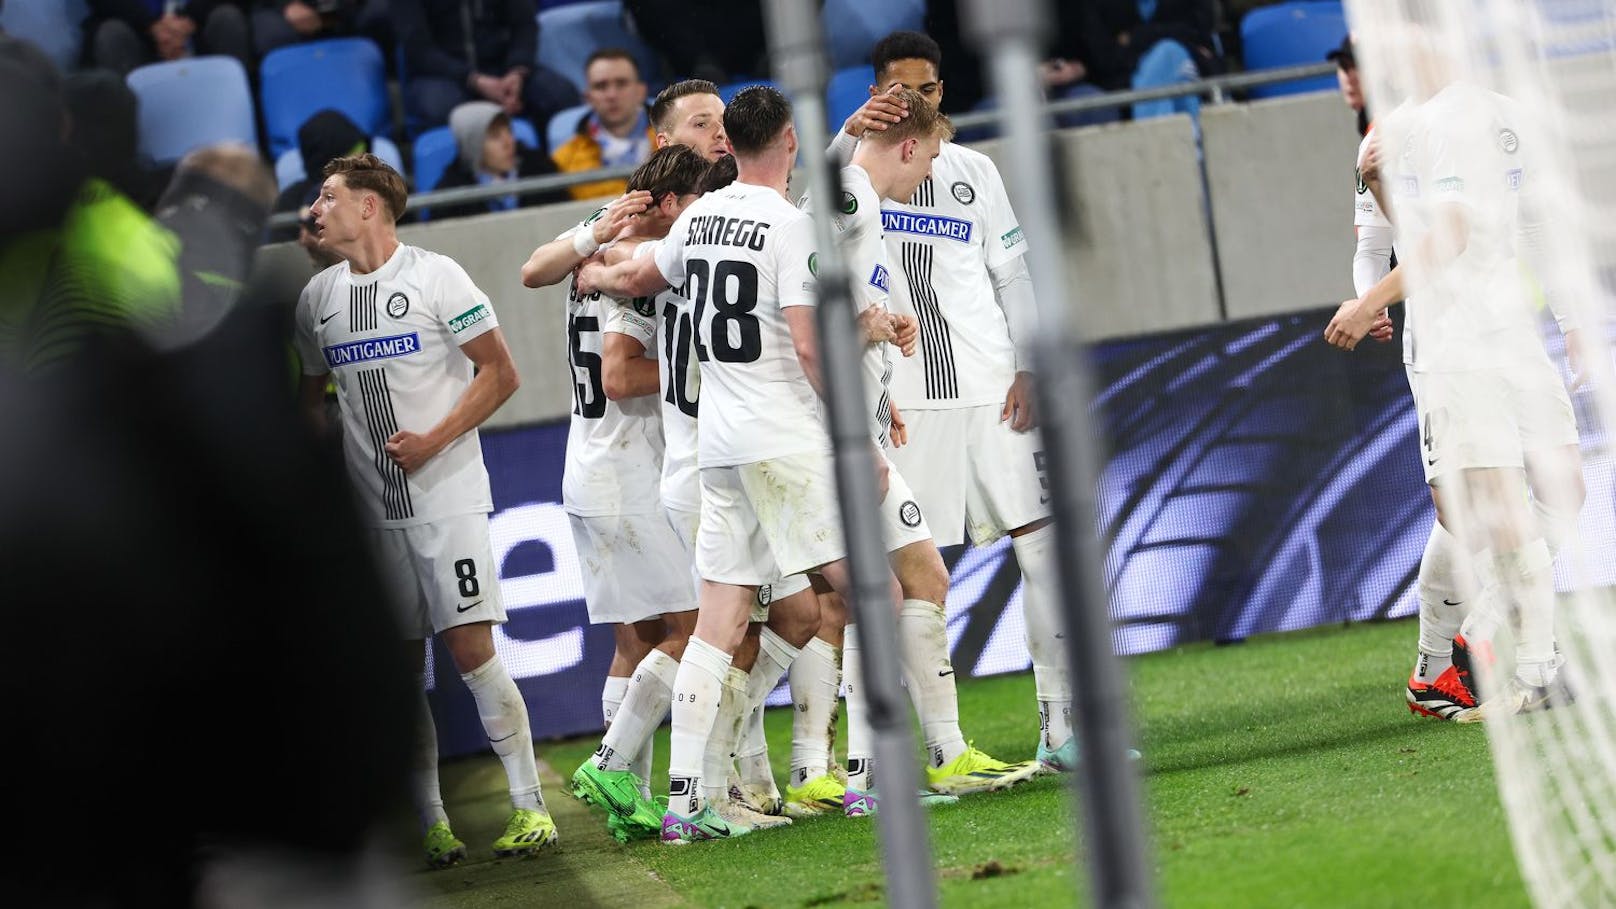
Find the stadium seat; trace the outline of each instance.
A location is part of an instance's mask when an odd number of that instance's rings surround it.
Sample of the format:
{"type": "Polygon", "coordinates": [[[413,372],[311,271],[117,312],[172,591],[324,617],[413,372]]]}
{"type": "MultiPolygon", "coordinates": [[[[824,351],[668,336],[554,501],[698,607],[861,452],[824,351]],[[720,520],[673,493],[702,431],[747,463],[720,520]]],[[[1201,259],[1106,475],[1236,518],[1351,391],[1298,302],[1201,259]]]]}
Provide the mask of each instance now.
{"type": "Polygon", "coordinates": [[[826,92],[826,107],[829,128],[833,131],[840,128],[844,121],[869,98],[868,88],[875,83],[874,68],[866,64],[838,70],[828,81],[826,92]]]}
{"type": "Polygon", "coordinates": [[[0,30],[11,36],[29,41],[42,50],[64,71],[74,69],[79,61],[83,38],[82,24],[89,11],[86,0],[7,0],[0,7],[0,30]]]}
{"type": "Polygon", "coordinates": [[[256,147],[258,141],[250,86],[246,71],[236,59],[223,56],[205,56],[152,64],[132,70],[125,80],[139,100],[139,149],[159,164],[172,164],[194,148],[220,142],[241,142],[256,147]]]}
{"type": "Polygon", "coordinates": [[[584,65],[590,54],[601,48],[616,47],[630,51],[638,62],[642,75],[654,92],[660,83],[658,58],[650,48],[626,27],[621,0],[592,0],[542,9],[537,15],[539,30],[537,61],[569,79],[582,94],[585,87],[584,65]]]}
{"type": "Polygon", "coordinates": [[[820,19],[825,23],[825,37],[833,68],[841,69],[869,63],[870,51],[876,41],[896,30],[919,30],[923,28],[926,9],[925,0],[825,0],[820,19]]]}
{"type": "MultiPolygon", "coordinates": [[[[414,188],[416,192],[425,192],[436,188],[445,171],[458,155],[458,149],[450,127],[444,126],[422,132],[415,140],[413,146],[414,174],[414,188]]],[[[512,118],[512,130],[518,144],[531,148],[538,148],[538,134],[530,121],[522,118],[512,118]]]]}
{"type": "MultiPolygon", "coordinates": [[[[1248,71],[1302,64],[1323,63],[1327,53],[1341,44],[1348,32],[1341,3],[1330,0],[1296,0],[1289,2],[1253,9],[1240,21],[1244,61],[1248,71]]],[[[1293,81],[1252,88],[1251,97],[1259,98],[1335,89],[1336,83],[1333,75],[1293,81]]]]}
{"type": "MultiPolygon", "coordinates": [[[[307,173],[300,149],[295,146],[276,157],[275,172],[278,187],[283,190],[306,177],[307,173]]],[[[401,174],[405,173],[401,152],[395,143],[383,136],[372,136],[371,141],[371,149],[379,158],[390,165],[401,174]]]]}
{"type": "Polygon", "coordinates": [[[272,155],[278,156],[296,145],[298,128],[314,113],[331,107],[350,117],[367,135],[391,132],[391,118],[382,53],[371,40],[360,38],[343,38],[302,43],[279,48],[266,55],[260,66],[262,111],[272,155]]]}
{"type": "Polygon", "coordinates": [[[591,110],[587,104],[581,104],[561,110],[552,116],[546,125],[546,149],[552,153],[571,139],[581,118],[591,110]]]}

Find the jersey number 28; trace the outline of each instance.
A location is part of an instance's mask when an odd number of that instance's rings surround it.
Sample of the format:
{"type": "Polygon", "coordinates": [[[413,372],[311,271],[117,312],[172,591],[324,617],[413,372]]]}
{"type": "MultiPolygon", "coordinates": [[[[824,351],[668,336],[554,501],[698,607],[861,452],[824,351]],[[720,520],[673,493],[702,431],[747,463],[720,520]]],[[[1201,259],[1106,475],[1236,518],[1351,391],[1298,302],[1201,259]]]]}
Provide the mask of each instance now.
{"type": "Polygon", "coordinates": [[[697,334],[695,342],[698,359],[704,362],[712,360],[730,363],[747,363],[757,361],[761,355],[761,326],[753,312],[758,303],[758,271],[752,263],[724,259],[712,264],[703,259],[691,259],[686,264],[687,279],[684,296],[693,304],[697,334]],[[711,346],[703,343],[701,331],[709,302],[714,310],[710,328],[711,346]],[[736,329],[740,342],[731,342],[731,326],[736,329]]]}

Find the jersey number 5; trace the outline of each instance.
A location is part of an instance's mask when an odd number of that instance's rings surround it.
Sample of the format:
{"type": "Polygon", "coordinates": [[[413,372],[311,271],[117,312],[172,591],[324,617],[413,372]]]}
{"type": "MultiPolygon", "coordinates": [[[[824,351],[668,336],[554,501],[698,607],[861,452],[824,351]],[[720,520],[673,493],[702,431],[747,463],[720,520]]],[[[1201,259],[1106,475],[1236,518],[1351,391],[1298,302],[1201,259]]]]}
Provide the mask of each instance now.
{"type": "Polygon", "coordinates": [[[686,298],[693,303],[696,329],[696,347],[698,359],[704,362],[712,360],[730,363],[751,363],[761,357],[761,326],[753,312],[758,303],[758,273],[755,265],[743,261],[721,260],[711,265],[704,259],[691,259],[686,264],[686,298]],[[714,311],[710,327],[711,347],[703,343],[701,333],[706,308],[710,301],[714,311]],[[739,337],[738,345],[731,340],[732,325],[739,337]]]}
{"type": "Polygon", "coordinates": [[[575,370],[574,376],[576,381],[579,369],[587,375],[587,383],[574,381],[575,399],[574,413],[589,419],[597,419],[605,416],[606,402],[602,378],[602,357],[597,353],[584,350],[582,346],[584,332],[599,333],[599,322],[597,317],[576,316],[570,319],[568,325],[568,333],[571,363],[575,370]]]}

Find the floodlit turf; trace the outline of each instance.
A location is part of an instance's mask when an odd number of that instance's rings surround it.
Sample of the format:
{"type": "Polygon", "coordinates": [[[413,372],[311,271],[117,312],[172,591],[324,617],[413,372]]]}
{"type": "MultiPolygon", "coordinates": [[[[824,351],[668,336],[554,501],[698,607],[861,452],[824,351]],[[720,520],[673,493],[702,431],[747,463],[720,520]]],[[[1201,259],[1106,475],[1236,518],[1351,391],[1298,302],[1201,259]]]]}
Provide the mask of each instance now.
{"type": "MultiPolygon", "coordinates": [[[[1171,907],[1524,906],[1527,900],[1511,854],[1482,730],[1412,717],[1403,704],[1402,684],[1412,655],[1415,625],[1401,622],[1266,637],[1230,647],[1195,646],[1131,660],[1159,897],[1171,907]]],[[[557,811],[564,845],[557,854],[530,861],[493,861],[485,854],[504,812],[502,773],[492,755],[445,765],[447,806],[475,864],[413,879],[444,909],[500,905],[772,907],[879,904],[881,881],[873,822],[833,818],[799,821],[791,828],[734,841],[672,849],[645,842],[625,849],[606,840],[600,814],[582,810],[554,780],[545,792],[557,811]]],[[[1064,779],[1044,777],[1005,793],[975,796],[929,815],[942,904],[976,909],[1074,904],[1084,880],[1076,856],[1073,806],[1064,779]]],[[[961,682],[962,723],[978,746],[1003,759],[1030,757],[1036,728],[1030,675],[961,682]]],[[[541,745],[539,756],[564,777],[593,749],[593,740],[541,745]]],[[[767,726],[778,773],[786,771],[790,714],[770,710],[767,726]]],[[[666,729],[657,740],[658,784],[665,784],[666,729]]]]}

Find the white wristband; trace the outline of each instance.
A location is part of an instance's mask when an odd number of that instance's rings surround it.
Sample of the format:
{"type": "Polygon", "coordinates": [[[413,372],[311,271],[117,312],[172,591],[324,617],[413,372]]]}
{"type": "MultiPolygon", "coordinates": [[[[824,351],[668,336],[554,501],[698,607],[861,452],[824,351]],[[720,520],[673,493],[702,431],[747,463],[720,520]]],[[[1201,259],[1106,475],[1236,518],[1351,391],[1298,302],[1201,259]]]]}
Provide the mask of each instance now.
{"type": "Polygon", "coordinates": [[[573,234],[572,243],[575,252],[582,258],[587,258],[595,254],[601,246],[593,237],[593,229],[586,227],[573,234]]]}

